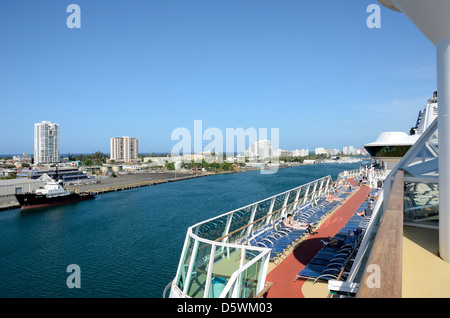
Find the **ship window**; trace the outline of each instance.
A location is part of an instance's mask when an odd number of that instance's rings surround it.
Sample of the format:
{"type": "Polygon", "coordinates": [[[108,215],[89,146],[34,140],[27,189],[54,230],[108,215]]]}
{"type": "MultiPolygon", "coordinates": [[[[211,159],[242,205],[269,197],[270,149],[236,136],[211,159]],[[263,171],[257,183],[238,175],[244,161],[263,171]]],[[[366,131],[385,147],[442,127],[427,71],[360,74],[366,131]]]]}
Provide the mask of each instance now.
{"type": "Polygon", "coordinates": [[[439,212],[439,189],[438,184],[434,183],[409,182],[405,182],[404,201],[404,222],[410,224],[427,224],[433,226],[438,226],[439,212]]]}

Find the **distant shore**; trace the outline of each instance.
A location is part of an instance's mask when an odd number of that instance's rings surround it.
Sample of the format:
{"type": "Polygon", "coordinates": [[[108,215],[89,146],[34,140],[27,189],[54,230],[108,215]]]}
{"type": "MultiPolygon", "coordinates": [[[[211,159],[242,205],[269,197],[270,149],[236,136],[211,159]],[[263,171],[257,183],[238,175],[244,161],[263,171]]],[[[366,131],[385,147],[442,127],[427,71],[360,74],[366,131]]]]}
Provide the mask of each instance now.
{"type": "MultiPolygon", "coordinates": [[[[247,171],[260,170],[258,169],[247,169],[249,170],[237,171],[205,172],[197,174],[193,174],[190,172],[170,171],[151,173],[145,172],[122,174],[116,177],[98,177],[94,179],[86,179],[84,182],[80,180],[77,184],[70,184],[70,182],[64,186],[68,191],[85,192],[93,192],[97,194],[119,191],[141,187],[179,181],[201,177],[220,174],[238,173],[247,171]]],[[[20,206],[14,196],[10,195],[5,197],[0,197],[0,211],[19,208],[20,206]]]]}
{"type": "MultiPolygon", "coordinates": [[[[123,174],[117,177],[101,177],[93,179],[86,179],[85,182],[80,181],[79,184],[67,184],[64,186],[68,191],[85,192],[93,192],[98,194],[135,188],[160,184],[165,183],[178,181],[211,175],[218,174],[216,173],[210,173],[194,174],[186,172],[170,172],[152,173],[145,172],[141,173],[123,174]]],[[[5,210],[19,208],[20,206],[14,196],[8,196],[6,197],[0,198],[0,211],[5,210]]]]}
{"type": "MultiPolygon", "coordinates": [[[[79,184],[71,184],[69,183],[64,186],[68,191],[85,192],[93,192],[97,194],[119,191],[147,186],[151,186],[166,183],[179,181],[208,176],[222,174],[240,173],[244,172],[261,170],[259,168],[249,168],[245,170],[233,171],[205,172],[198,174],[193,174],[190,172],[172,171],[158,172],[155,173],[145,172],[121,174],[117,177],[97,177],[94,179],[88,179],[84,182],[80,181],[79,184]]],[[[0,211],[19,208],[20,206],[14,196],[0,197],[0,211]]],[[[277,169],[299,166],[308,164],[300,163],[296,163],[291,165],[279,165],[277,169]]]]}

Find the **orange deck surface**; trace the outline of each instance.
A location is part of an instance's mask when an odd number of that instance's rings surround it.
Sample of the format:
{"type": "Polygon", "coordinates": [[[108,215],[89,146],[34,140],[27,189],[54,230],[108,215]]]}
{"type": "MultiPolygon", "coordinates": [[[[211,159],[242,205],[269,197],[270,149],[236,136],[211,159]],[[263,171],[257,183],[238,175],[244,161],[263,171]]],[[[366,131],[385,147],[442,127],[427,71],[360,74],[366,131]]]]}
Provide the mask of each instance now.
{"type": "Polygon", "coordinates": [[[330,236],[332,237],[340,231],[344,226],[360,205],[360,204],[365,201],[367,194],[372,190],[368,187],[362,186],[344,204],[337,209],[335,213],[326,220],[317,230],[318,234],[310,236],[304,241],[285,259],[268,274],[266,280],[274,283],[267,293],[267,298],[303,298],[302,287],[304,280],[300,279],[295,282],[296,276],[318,252],[322,246],[321,240],[325,240],[330,236]]]}

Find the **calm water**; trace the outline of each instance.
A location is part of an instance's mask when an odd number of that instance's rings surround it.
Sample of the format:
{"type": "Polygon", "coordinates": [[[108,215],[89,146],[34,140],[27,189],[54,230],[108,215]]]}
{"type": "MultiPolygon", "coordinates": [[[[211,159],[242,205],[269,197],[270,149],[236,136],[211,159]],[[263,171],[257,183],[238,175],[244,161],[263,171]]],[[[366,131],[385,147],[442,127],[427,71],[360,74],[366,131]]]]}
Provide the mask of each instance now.
{"type": "Polygon", "coordinates": [[[0,297],[140,297],[161,298],[164,288],[174,278],[188,226],[265,198],[327,175],[337,178],[337,174],[345,169],[357,169],[360,163],[343,165],[324,164],[283,169],[272,175],[262,175],[257,171],[226,175],[219,175],[99,195],[96,199],[79,203],[27,212],[22,212],[18,209],[0,212],[0,297]],[[69,264],[78,264],[81,270],[81,288],[68,289],[66,282],[69,275],[66,271],[69,264]]]}

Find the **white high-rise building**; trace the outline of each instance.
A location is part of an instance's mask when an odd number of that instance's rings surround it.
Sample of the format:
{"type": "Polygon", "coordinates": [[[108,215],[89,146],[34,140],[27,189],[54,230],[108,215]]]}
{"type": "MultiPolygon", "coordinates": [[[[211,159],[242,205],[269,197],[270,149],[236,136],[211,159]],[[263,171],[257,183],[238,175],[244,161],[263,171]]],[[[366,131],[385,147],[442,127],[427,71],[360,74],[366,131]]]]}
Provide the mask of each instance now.
{"type": "Polygon", "coordinates": [[[322,147],[317,147],[319,148],[315,148],[315,153],[316,155],[323,154],[328,154],[327,150],[326,150],[322,147]]]}
{"type": "Polygon", "coordinates": [[[245,152],[246,156],[250,157],[251,158],[257,158],[262,159],[269,158],[273,155],[273,150],[271,145],[271,141],[265,139],[261,139],[261,140],[255,142],[251,144],[249,149],[245,152]]]}
{"type": "Polygon", "coordinates": [[[130,162],[138,160],[138,138],[131,138],[127,136],[122,137],[114,137],[110,139],[110,159],[113,160],[123,162],[130,162]]]}
{"type": "Polygon", "coordinates": [[[51,163],[58,163],[60,158],[59,153],[59,124],[53,123],[49,121],[43,121],[40,123],[34,123],[34,164],[51,163]]]}
{"type": "Polygon", "coordinates": [[[343,147],[343,154],[346,155],[354,155],[356,154],[356,150],[353,146],[349,146],[347,147],[343,147]]]}

